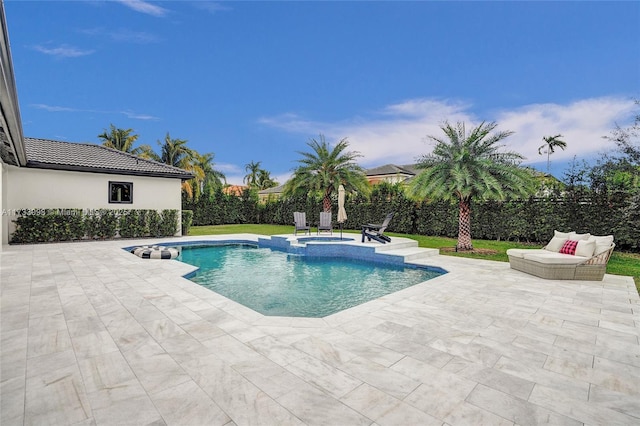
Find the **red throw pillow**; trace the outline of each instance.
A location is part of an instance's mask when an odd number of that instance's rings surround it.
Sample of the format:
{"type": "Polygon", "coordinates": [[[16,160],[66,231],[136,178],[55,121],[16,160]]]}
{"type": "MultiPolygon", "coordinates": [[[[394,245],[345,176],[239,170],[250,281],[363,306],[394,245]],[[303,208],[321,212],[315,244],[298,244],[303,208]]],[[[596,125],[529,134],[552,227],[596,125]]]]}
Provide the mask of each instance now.
{"type": "Polygon", "coordinates": [[[564,254],[575,255],[576,250],[578,243],[578,241],[571,240],[567,240],[562,247],[559,252],[564,254]]]}

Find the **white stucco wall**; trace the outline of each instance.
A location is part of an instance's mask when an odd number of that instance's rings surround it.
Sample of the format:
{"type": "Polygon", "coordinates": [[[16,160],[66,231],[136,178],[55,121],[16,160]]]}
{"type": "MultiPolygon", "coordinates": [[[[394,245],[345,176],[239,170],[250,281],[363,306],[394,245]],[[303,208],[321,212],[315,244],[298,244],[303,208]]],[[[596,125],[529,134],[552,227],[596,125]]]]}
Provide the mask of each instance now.
{"type": "Polygon", "coordinates": [[[6,243],[8,231],[9,216],[6,210],[6,191],[5,187],[6,183],[7,168],[4,163],[0,160],[0,213],[1,217],[0,230],[0,251],[2,246],[6,243]]]}
{"type": "MultiPolygon", "coordinates": [[[[8,171],[3,177],[3,208],[8,214],[3,216],[3,234],[3,244],[7,242],[8,236],[15,228],[11,214],[11,210],[47,208],[112,209],[170,209],[181,210],[181,179],[120,175],[25,168],[3,165],[8,171]],[[109,181],[133,182],[133,204],[119,204],[109,203],[109,181]],[[5,218],[9,222],[5,228],[5,218]]],[[[175,231],[180,232],[180,227],[175,231]]]]}

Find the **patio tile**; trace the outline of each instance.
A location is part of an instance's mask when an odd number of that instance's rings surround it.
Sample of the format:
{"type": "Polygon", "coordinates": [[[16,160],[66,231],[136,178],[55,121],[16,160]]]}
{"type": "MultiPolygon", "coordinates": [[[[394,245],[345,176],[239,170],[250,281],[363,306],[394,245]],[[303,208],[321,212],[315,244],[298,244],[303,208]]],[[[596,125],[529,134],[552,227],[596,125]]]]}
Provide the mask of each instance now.
{"type": "Polygon", "coordinates": [[[586,424],[599,424],[611,426],[618,425],[629,425],[638,423],[638,418],[624,414],[612,409],[599,405],[597,407],[583,400],[573,398],[569,395],[561,391],[537,384],[534,388],[528,402],[533,403],[565,416],[586,424]]]}
{"type": "Polygon", "coordinates": [[[31,358],[47,354],[64,351],[72,348],[72,344],[67,329],[51,331],[39,334],[30,334],[28,340],[28,357],[31,358]]]}
{"type": "Polygon", "coordinates": [[[151,399],[159,411],[167,425],[223,425],[228,423],[231,419],[202,390],[192,381],[188,381],[173,388],[151,395],[151,399]]]}
{"type": "Polygon", "coordinates": [[[362,381],[343,371],[315,358],[308,356],[304,356],[287,366],[287,370],[294,374],[306,382],[316,386],[336,398],[340,398],[360,385],[362,381]]]}
{"type": "Polygon", "coordinates": [[[122,250],[120,241],[6,247],[0,254],[3,280],[0,284],[0,423],[5,424],[66,424],[87,425],[138,424],[293,424],[387,425],[408,424],[634,424],[640,422],[640,301],[631,278],[608,276],[601,282],[546,281],[512,270],[504,263],[436,256],[425,263],[448,268],[449,274],[329,317],[308,319],[263,316],[181,277],[194,268],[175,261],[143,261],[122,250]]]}
{"type": "Polygon", "coordinates": [[[92,410],[82,384],[82,378],[76,364],[59,370],[48,371],[44,374],[28,378],[26,384],[26,392],[24,406],[25,414],[24,421],[26,425],[53,424],[72,424],[86,420],[92,416],[92,410]]]}
{"type": "Polygon", "coordinates": [[[483,385],[479,384],[465,400],[469,403],[484,409],[501,417],[523,426],[533,426],[541,424],[560,425],[568,425],[581,426],[582,422],[558,414],[552,411],[528,402],[526,398],[522,399],[483,385]]]}
{"type": "Polygon", "coordinates": [[[160,392],[190,380],[190,376],[177,364],[175,360],[168,355],[161,346],[156,343],[155,345],[149,345],[142,347],[123,353],[131,369],[148,394],[160,392]]]}
{"type": "Polygon", "coordinates": [[[442,425],[442,421],[435,418],[367,384],[363,384],[340,400],[347,405],[370,419],[374,419],[376,425],[422,425],[427,426],[431,425],[436,426],[442,425]]]}
{"type": "Polygon", "coordinates": [[[588,399],[589,385],[588,383],[565,376],[542,368],[536,367],[507,358],[502,358],[495,364],[494,368],[504,373],[538,384],[544,385],[554,389],[559,389],[565,394],[577,400],[581,400],[585,401],[588,399]]]}
{"type": "Polygon", "coordinates": [[[403,398],[415,389],[420,384],[417,380],[395,369],[392,369],[362,357],[358,357],[349,361],[345,366],[345,370],[357,378],[380,389],[397,398],[403,398]]]}
{"type": "Polygon", "coordinates": [[[590,388],[589,401],[598,403],[598,404],[630,416],[637,418],[640,423],[640,395],[637,393],[627,393],[617,392],[602,386],[594,385],[590,388]]]}
{"type": "Polygon", "coordinates": [[[340,425],[367,426],[372,424],[372,419],[367,417],[348,407],[338,400],[310,385],[306,385],[291,391],[276,400],[300,420],[300,424],[315,425],[340,425]]]}

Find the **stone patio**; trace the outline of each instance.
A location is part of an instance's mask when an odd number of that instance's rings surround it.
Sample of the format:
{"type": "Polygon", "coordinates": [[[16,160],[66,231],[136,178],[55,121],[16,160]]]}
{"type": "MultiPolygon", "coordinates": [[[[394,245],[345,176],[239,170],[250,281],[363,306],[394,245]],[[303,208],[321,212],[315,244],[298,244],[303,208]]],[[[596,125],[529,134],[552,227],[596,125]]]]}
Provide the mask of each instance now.
{"type": "MultiPolygon", "coordinates": [[[[194,268],[176,261],[139,259],[120,248],[151,241],[121,241],[5,246],[1,254],[1,425],[241,425],[254,424],[277,425],[513,425],[640,425],[640,302],[632,278],[608,275],[603,282],[542,280],[508,268],[509,264],[436,255],[412,261],[447,268],[449,274],[322,319],[266,317],[182,278],[194,268]]],[[[257,235],[232,236],[256,240],[257,235]]],[[[179,241],[206,239],[190,236],[179,241]]]]}

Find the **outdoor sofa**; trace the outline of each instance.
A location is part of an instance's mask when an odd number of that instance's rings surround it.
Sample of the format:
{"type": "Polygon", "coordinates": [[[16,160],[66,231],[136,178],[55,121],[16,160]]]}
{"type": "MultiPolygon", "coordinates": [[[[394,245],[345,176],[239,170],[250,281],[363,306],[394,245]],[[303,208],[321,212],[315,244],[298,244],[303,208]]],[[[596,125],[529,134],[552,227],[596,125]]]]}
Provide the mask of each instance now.
{"type": "Polygon", "coordinates": [[[593,236],[589,234],[578,234],[574,232],[565,233],[554,231],[554,238],[542,249],[511,249],[507,250],[511,269],[517,270],[546,279],[563,280],[588,280],[599,281],[603,279],[608,261],[615,246],[613,242],[613,236],[593,236]]]}

